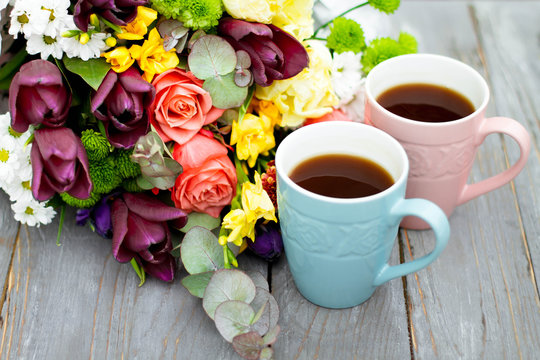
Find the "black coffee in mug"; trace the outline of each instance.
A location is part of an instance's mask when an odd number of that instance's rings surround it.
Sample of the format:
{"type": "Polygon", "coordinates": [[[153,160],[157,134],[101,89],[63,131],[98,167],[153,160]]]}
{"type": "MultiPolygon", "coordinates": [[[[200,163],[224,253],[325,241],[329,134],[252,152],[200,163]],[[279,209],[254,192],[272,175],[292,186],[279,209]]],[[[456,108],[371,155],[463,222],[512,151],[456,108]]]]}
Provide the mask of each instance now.
{"type": "Polygon", "coordinates": [[[337,198],[358,198],[373,195],[383,191],[390,187],[394,184],[394,180],[388,171],[374,161],[359,156],[340,154],[325,154],[305,160],[296,166],[291,172],[289,176],[296,184],[309,191],[320,195],[337,198]]]}
{"type": "Polygon", "coordinates": [[[453,121],[463,118],[473,113],[476,110],[470,100],[460,93],[448,88],[439,85],[420,83],[413,83],[399,85],[391,88],[382,93],[376,100],[379,104],[389,111],[399,116],[412,120],[435,123],[453,121]]]}

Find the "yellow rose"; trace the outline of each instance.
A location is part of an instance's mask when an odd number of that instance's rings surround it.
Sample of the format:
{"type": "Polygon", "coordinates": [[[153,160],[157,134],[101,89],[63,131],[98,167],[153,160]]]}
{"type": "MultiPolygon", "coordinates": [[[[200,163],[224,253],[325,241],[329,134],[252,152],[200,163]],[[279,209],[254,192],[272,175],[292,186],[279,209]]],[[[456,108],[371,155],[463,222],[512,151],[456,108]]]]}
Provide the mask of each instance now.
{"type": "Polygon", "coordinates": [[[142,40],[148,31],[148,27],[151,23],[157,19],[157,11],[140,5],[137,9],[137,15],[135,19],[126,26],[122,28],[122,33],[117,34],[118,39],[133,40],[142,40]]]}
{"type": "Polygon", "coordinates": [[[144,72],[143,77],[146,81],[151,82],[155,74],[160,74],[175,67],[180,63],[174,48],[168,51],[163,48],[163,40],[160,36],[156,28],[155,28],[150,31],[148,39],[144,41],[143,45],[133,45],[129,50],[132,57],[138,61],[139,66],[144,72]]]}
{"type": "Polygon", "coordinates": [[[306,118],[318,118],[333,110],[332,106],[338,106],[339,100],[333,91],[330,74],[332,58],[328,49],[320,41],[307,41],[307,50],[310,60],[309,67],[305,69],[297,75],[292,78],[285,80],[274,81],[271,86],[265,87],[257,86],[255,94],[258,99],[272,101],[279,110],[282,115],[282,119],[279,125],[292,127],[301,125],[306,118]]]}
{"type": "Polygon", "coordinates": [[[112,68],[115,72],[120,73],[126,71],[133,64],[135,60],[131,57],[130,52],[126,47],[119,47],[107,53],[101,54],[102,57],[105,57],[106,61],[111,64],[112,68]]]}
{"type": "Polygon", "coordinates": [[[240,123],[234,121],[232,126],[231,141],[231,146],[236,144],[236,153],[239,160],[247,160],[250,167],[254,167],[259,154],[267,155],[269,150],[275,147],[274,130],[274,124],[268,116],[259,117],[248,113],[244,117],[240,123]]]}
{"type": "Polygon", "coordinates": [[[277,218],[275,216],[275,209],[269,196],[263,188],[261,178],[259,174],[255,171],[255,184],[248,182],[242,184],[241,198],[242,200],[242,207],[246,215],[247,223],[255,223],[260,218],[277,222],[277,218]]]}
{"type": "Polygon", "coordinates": [[[231,231],[228,236],[224,237],[220,237],[219,241],[221,245],[225,245],[226,242],[231,242],[238,246],[242,246],[243,238],[246,236],[253,240],[255,239],[255,234],[254,229],[255,223],[250,223],[247,221],[247,217],[245,213],[242,209],[236,209],[230,211],[223,219],[222,223],[222,227],[231,231]]]}
{"type": "Polygon", "coordinates": [[[267,24],[271,23],[272,19],[279,7],[277,4],[283,0],[223,0],[224,6],[228,14],[235,18],[253,22],[263,23],[267,24]]]}

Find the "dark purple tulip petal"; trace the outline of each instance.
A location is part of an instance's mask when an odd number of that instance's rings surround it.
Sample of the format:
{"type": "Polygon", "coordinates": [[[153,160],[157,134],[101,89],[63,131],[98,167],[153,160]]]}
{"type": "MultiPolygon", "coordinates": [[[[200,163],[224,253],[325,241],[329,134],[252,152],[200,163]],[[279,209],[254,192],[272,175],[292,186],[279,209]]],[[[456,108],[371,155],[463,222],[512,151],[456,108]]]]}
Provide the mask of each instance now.
{"type": "Polygon", "coordinates": [[[123,26],[134,20],[137,14],[137,6],[146,6],[148,2],[147,0],[78,0],[74,8],[74,20],[77,27],[84,32],[88,31],[89,20],[92,13],[94,13],[102,17],[108,21],[116,25],[123,26]]]}
{"type": "Polygon", "coordinates": [[[130,211],[128,217],[128,231],[124,239],[124,245],[133,251],[138,252],[144,251],[154,244],[161,242],[165,238],[166,232],[162,224],[157,222],[153,222],[145,219],[130,211]]]}
{"type": "Polygon", "coordinates": [[[267,224],[258,224],[256,228],[256,239],[254,243],[248,237],[248,247],[257,255],[269,261],[275,260],[277,258],[284,252],[283,243],[278,224],[274,222],[270,222],[267,224]]]}
{"type": "Polygon", "coordinates": [[[89,197],[92,189],[92,183],[90,179],[87,155],[80,139],[68,128],[50,129],[45,128],[34,131],[34,141],[31,152],[31,159],[33,172],[32,187],[32,191],[35,198],[40,201],[45,201],[49,199],[56,193],[66,192],[71,195],[81,199],[85,199],[89,197]]]}
{"type": "Polygon", "coordinates": [[[309,57],[305,49],[295,38],[279,28],[271,24],[269,25],[274,35],[274,41],[281,49],[284,55],[284,62],[286,65],[283,72],[284,79],[292,77],[301,72],[309,63],[309,57]]]}
{"type": "Polygon", "coordinates": [[[176,268],[176,262],[174,257],[170,254],[166,254],[161,257],[158,262],[154,263],[144,263],[143,268],[147,273],[154,277],[166,282],[170,282],[174,279],[174,275],[176,268]]]}
{"type": "Polygon", "coordinates": [[[267,25],[259,23],[254,23],[236,19],[230,18],[225,18],[220,21],[219,27],[219,31],[223,32],[238,41],[249,35],[254,35],[272,38],[273,35],[271,29],[267,25]]]}
{"type": "Polygon", "coordinates": [[[107,238],[110,233],[112,227],[111,216],[111,207],[108,202],[108,198],[104,197],[99,203],[95,205],[93,212],[95,220],[95,224],[96,232],[100,235],[107,238]]]}
{"type": "Polygon", "coordinates": [[[142,194],[135,194],[127,193],[123,196],[129,210],[151,221],[160,222],[176,219],[182,219],[187,222],[187,215],[184,211],[164,204],[155,198],[142,194]]]}
{"type": "Polygon", "coordinates": [[[29,62],[23,65],[13,78],[9,90],[9,105],[12,118],[12,126],[15,131],[20,132],[24,132],[28,129],[29,125],[43,125],[49,127],[58,127],[63,126],[67,117],[71,103],[71,95],[64,86],[62,75],[56,65],[44,60],[38,59],[29,62]]]}
{"type": "Polygon", "coordinates": [[[124,202],[120,199],[116,199],[112,205],[112,224],[113,228],[112,249],[113,256],[120,262],[129,262],[132,258],[136,256],[136,253],[122,246],[122,243],[128,231],[127,225],[128,219],[128,209],[124,202]]]}

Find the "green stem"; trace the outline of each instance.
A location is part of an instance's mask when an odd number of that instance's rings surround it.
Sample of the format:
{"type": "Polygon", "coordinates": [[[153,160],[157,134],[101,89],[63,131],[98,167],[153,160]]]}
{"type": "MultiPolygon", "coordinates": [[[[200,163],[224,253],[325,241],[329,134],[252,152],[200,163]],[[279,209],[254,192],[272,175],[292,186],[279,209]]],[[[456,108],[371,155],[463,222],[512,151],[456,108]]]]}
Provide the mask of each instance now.
{"type": "Polygon", "coordinates": [[[224,264],[224,268],[227,269],[231,269],[231,265],[229,261],[228,250],[228,246],[226,243],[224,246],[223,244],[223,248],[224,264]]]}
{"type": "Polygon", "coordinates": [[[324,24],[319,27],[314,33],[312,37],[309,39],[315,39],[316,36],[319,31],[324,28],[331,24],[333,20],[339,17],[341,17],[352,11],[369,4],[369,1],[364,2],[366,3],[362,3],[349,9],[345,11],[339,15],[333,18],[324,24]]]}
{"type": "Polygon", "coordinates": [[[61,208],[60,216],[59,225],[56,242],[57,246],[61,246],[60,239],[63,227],[64,220],[65,216],[65,206],[64,204],[61,208]]]}

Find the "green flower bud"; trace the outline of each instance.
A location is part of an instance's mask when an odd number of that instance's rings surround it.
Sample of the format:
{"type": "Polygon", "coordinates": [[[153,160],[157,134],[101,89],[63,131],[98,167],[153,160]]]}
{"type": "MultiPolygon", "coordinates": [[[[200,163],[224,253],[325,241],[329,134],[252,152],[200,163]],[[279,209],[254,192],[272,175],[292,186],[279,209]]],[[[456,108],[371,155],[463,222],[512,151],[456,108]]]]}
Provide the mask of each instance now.
{"type": "Polygon", "coordinates": [[[89,208],[95,205],[101,198],[101,194],[95,193],[97,192],[92,191],[89,198],[87,199],[79,199],[74,197],[70,195],[66,192],[60,194],[60,196],[65,203],[70,206],[77,208],[89,208]]]}
{"type": "Polygon", "coordinates": [[[327,48],[334,50],[337,54],[349,51],[356,53],[358,53],[365,48],[365,42],[364,33],[360,25],[356,21],[342,17],[338,17],[333,22],[331,28],[331,33],[327,39],[327,48]]]}
{"type": "Polygon", "coordinates": [[[376,9],[380,11],[389,14],[391,14],[400,7],[400,0],[368,0],[369,4],[376,9]]]}
{"type": "Polygon", "coordinates": [[[110,156],[100,161],[90,162],[89,170],[91,179],[94,186],[94,192],[101,194],[105,194],[111,191],[115,188],[120,185],[122,179],[118,171],[114,160],[112,156],[110,156]]]}
{"type": "Polygon", "coordinates": [[[114,158],[115,164],[120,175],[124,179],[133,178],[137,177],[141,174],[141,170],[139,165],[131,160],[131,156],[133,152],[133,150],[118,149],[114,151],[114,158]]]}

